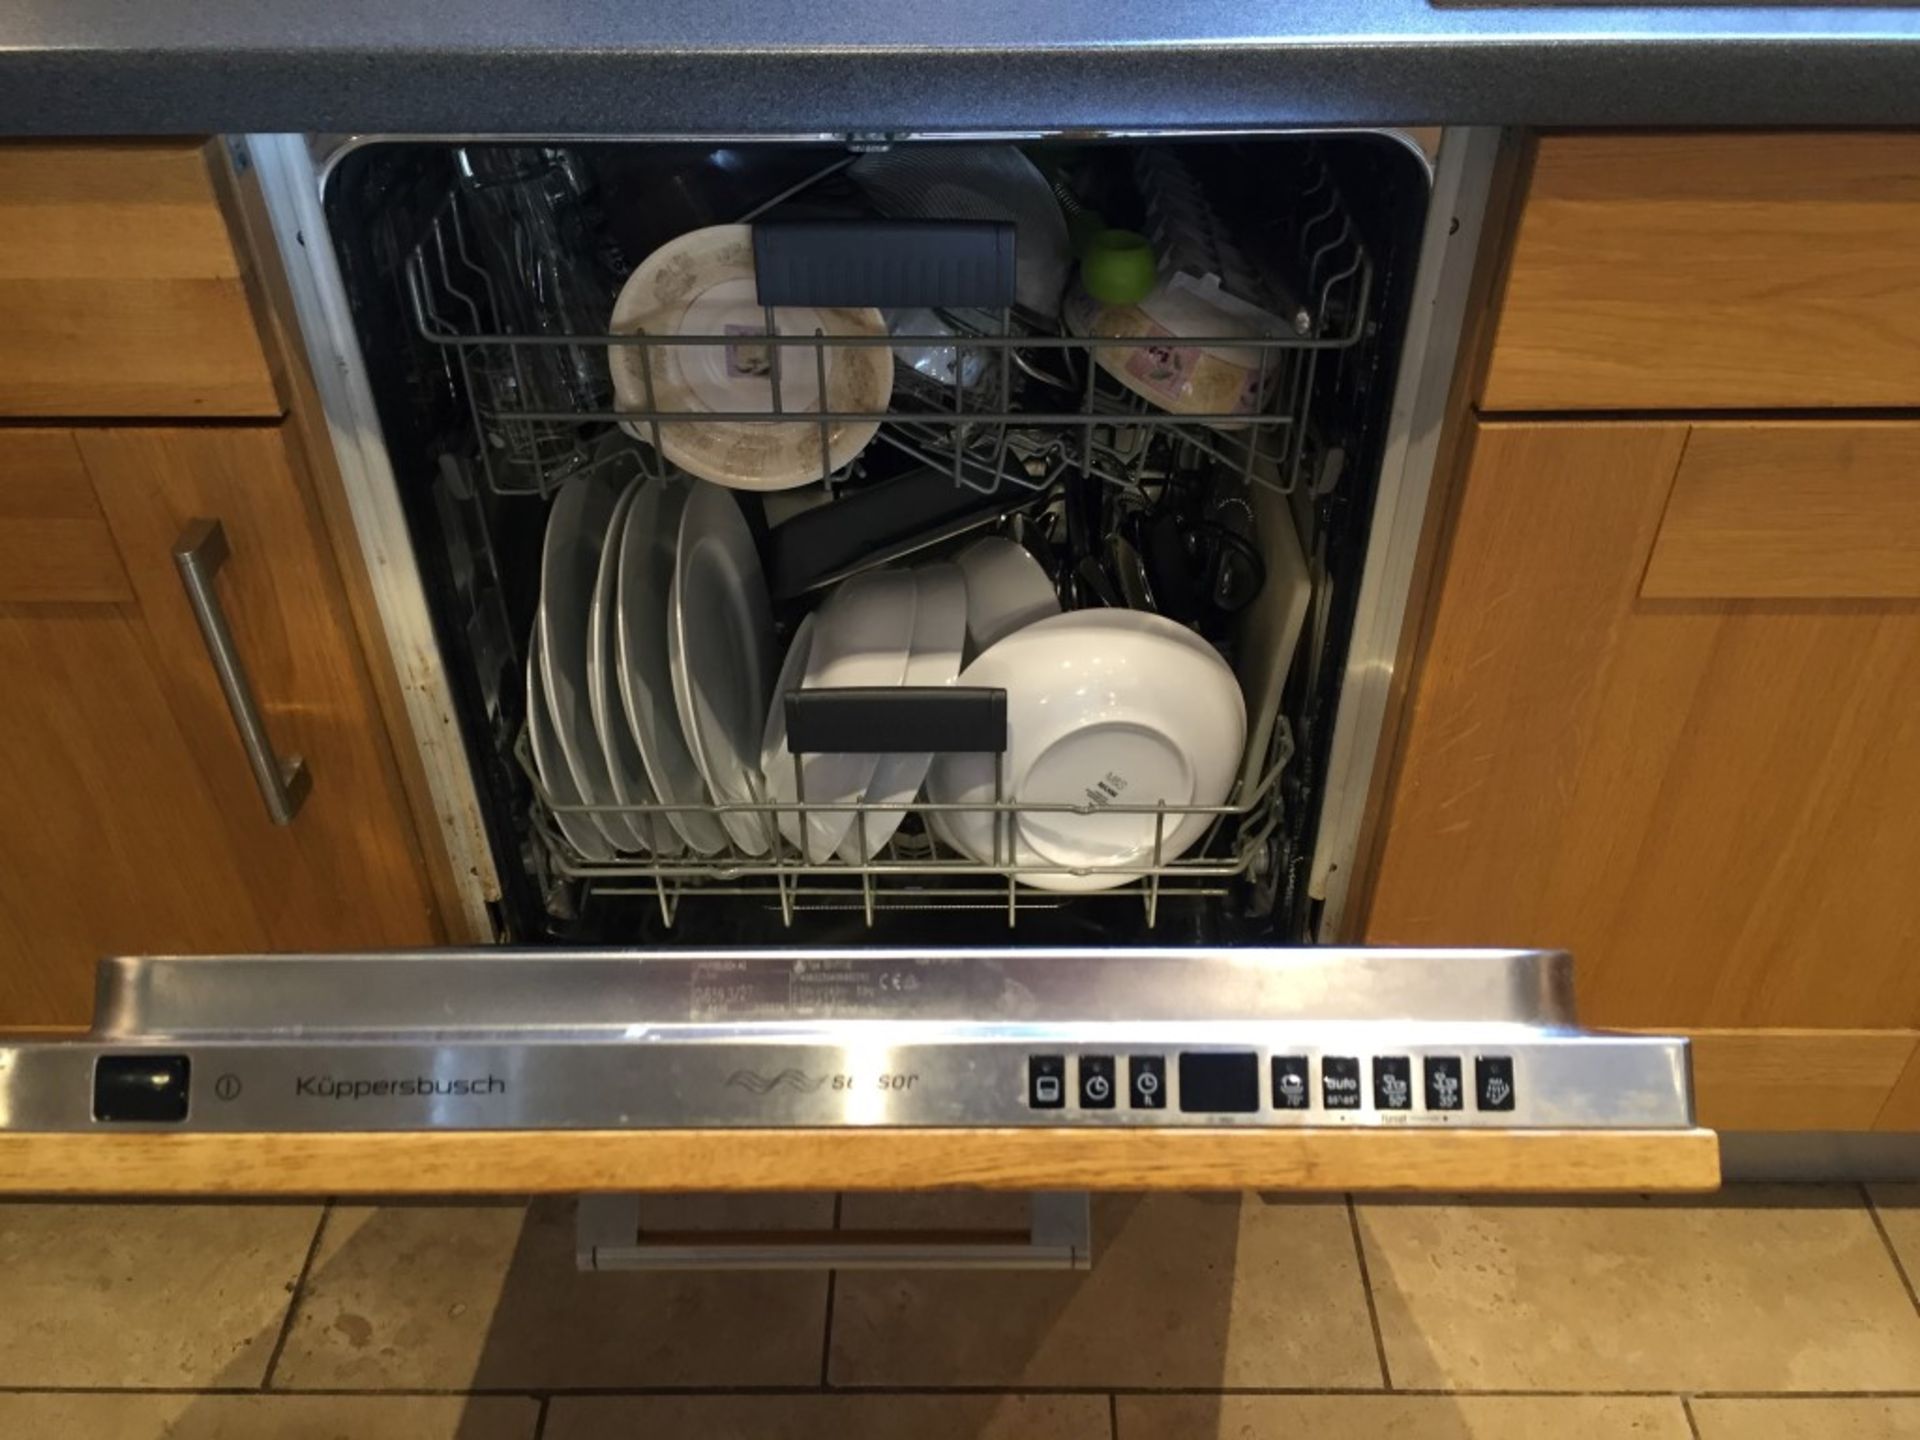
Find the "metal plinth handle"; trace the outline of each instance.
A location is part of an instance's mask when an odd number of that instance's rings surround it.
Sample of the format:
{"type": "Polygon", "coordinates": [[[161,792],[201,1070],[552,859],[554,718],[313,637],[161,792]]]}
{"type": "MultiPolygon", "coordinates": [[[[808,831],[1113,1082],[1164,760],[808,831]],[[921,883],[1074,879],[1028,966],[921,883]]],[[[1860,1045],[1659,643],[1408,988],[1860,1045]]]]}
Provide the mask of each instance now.
{"type": "Polygon", "coordinates": [[[1034,1193],[1027,1234],[971,1231],[939,1232],[708,1232],[644,1233],[640,1226],[640,1199],[634,1195],[581,1196],[576,1221],[576,1262],[580,1270],[810,1270],[839,1269],[1018,1270],[1087,1270],[1092,1262],[1089,1197],[1086,1192],[1034,1193]]]}
{"type": "Polygon", "coordinates": [[[213,580],[230,553],[221,523],[217,519],[191,519],[173,548],[173,557],[272,824],[287,825],[294,819],[311,788],[311,776],[300,756],[279,757],[267,732],[217,594],[213,580]]]}

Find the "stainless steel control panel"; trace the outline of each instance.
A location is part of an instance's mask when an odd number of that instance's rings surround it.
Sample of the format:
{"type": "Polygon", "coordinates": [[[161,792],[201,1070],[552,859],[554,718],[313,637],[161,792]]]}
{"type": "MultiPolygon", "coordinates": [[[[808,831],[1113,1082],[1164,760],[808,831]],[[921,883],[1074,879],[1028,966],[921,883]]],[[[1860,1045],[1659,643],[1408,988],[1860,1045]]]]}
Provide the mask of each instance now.
{"type": "Polygon", "coordinates": [[[103,965],[96,1027],[85,1040],[0,1042],[0,1127],[18,1130],[386,1131],[439,1129],[930,1126],[1252,1126],[1688,1128],[1693,1118],[1684,1040],[1584,1033],[1573,1026],[1567,957],[1548,952],[1301,950],[644,953],[494,951],[387,956],[124,960],[103,965]]]}

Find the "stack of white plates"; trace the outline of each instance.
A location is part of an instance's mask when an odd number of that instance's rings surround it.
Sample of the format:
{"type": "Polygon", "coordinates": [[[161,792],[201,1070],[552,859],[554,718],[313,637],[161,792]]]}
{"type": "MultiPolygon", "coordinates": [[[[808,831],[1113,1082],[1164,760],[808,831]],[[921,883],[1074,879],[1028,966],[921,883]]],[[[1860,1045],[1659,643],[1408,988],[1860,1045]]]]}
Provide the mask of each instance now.
{"type": "Polygon", "coordinates": [[[731,844],[749,855],[765,854],[773,840],[764,819],[750,811],[710,813],[702,807],[759,804],[759,743],[774,654],[770,603],[750,531],[731,494],[717,487],[675,480],[615,479],[599,473],[570,482],[555,496],[544,541],[540,602],[530,649],[528,699],[530,739],[537,774],[556,806],[561,833],[589,862],[611,862],[617,852],[673,856],[688,848],[709,856],[731,844]],[[668,805],[664,815],[626,807],[668,805]],[[568,806],[594,807],[590,813],[565,813],[568,806]]]}
{"type": "Polygon", "coordinates": [[[811,753],[795,758],[786,744],[785,697],[791,690],[950,686],[959,673],[967,621],[967,590],[958,567],[940,563],[912,570],[882,569],[857,574],[834,589],[819,610],[802,622],[792,641],[767,713],[761,756],[767,791],[779,806],[806,805],[803,843],[800,809],[780,811],[780,833],[816,864],[835,856],[854,864],[874,857],[892,837],[919,791],[933,757],[929,754],[811,753]],[[863,814],[850,808],[819,810],[811,807],[858,805],[880,807],[863,814]]]}
{"type": "Polygon", "coordinates": [[[1224,804],[1246,742],[1246,707],[1236,677],[1214,649],[1181,625],[1147,612],[1099,609],[1062,614],[1040,566],[1012,541],[984,540],[950,563],[862,572],[844,582],[798,627],[776,678],[772,611],[751,532],[729,490],[695,481],[594,477],[577,478],[558,493],[549,518],[528,676],[529,737],[535,766],[566,840],[586,862],[613,863],[621,854],[763,856],[784,843],[813,863],[863,864],[883,851],[922,792],[932,803],[983,808],[928,812],[936,835],[962,854],[1045,890],[1109,889],[1187,852],[1209,829],[1210,815],[1154,812],[1224,804]],[[954,686],[1005,690],[1009,733],[1006,754],[791,753],[784,702],[792,690],[954,686]]]}

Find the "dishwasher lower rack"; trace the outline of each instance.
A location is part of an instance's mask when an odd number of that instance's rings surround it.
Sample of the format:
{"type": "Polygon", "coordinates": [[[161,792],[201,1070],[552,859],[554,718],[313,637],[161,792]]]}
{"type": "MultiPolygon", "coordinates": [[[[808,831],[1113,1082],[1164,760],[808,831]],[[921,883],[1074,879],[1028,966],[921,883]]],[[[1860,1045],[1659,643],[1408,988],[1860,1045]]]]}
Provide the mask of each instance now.
{"type": "Polygon", "coordinates": [[[1003,910],[1010,928],[1026,912],[1080,899],[1130,900],[1143,907],[1146,927],[1156,925],[1163,900],[1226,899],[1239,889],[1273,882],[1281,871],[1282,778],[1294,754],[1293,731],[1281,715],[1266,772],[1244,793],[1221,805],[1103,805],[1102,815],[1137,815],[1154,826],[1154,842],[1142,857],[1123,864],[1080,866],[1048,863],[1035,856],[1015,865],[982,863],[939,836],[939,816],[980,817],[993,826],[997,853],[1012,855],[1012,833],[1025,817],[1091,815],[1093,805],[1001,801],[979,804],[888,803],[598,804],[563,804],[540,779],[524,728],[514,749],[531,792],[531,833],[550,881],[579,884],[596,895],[651,897],[665,924],[673,925],[683,899],[748,898],[776,905],[788,927],[802,911],[860,911],[870,927],[881,911],[1003,910]],[[667,825],[671,814],[691,811],[712,817],[752,817],[769,837],[766,853],[752,856],[731,839],[714,854],[615,854],[610,860],[591,859],[568,837],[561,818],[591,825],[616,816],[650,816],[667,825]],[[905,815],[891,836],[868,861],[810,858],[781,834],[781,821],[804,834],[807,814],[847,815],[860,852],[869,828],[892,823],[905,815]],[[1166,854],[1167,836],[1193,816],[1206,821],[1205,833],[1182,854],[1166,854]]]}

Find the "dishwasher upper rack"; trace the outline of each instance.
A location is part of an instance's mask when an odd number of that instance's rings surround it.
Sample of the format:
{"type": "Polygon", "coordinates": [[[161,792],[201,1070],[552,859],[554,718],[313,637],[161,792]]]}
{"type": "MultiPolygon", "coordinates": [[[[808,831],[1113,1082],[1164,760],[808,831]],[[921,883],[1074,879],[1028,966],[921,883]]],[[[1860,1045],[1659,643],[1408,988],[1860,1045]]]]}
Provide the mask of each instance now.
{"type": "Polygon", "coordinates": [[[759,799],[741,804],[560,803],[540,779],[524,726],[515,745],[515,759],[532,791],[529,819],[550,880],[578,884],[599,895],[652,897],[666,925],[674,924],[682,899],[740,897],[775,902],[788,926],[802,910],[861,910],[869,926],[881,910],[1003,909],[1011,927],[1026,910],[1054,908],[1068,900],[1129,897],[1142,905],[1148,929],[1156,924],[1162,900],[1229,897],[1236,884],[1265,882],[1280,864],[1271,847],[1281,833],[1282,777],[1296,752],[1291,728],[1284,714],[1278,717],[1268,767],[1244,793],[1221,805],[1102,805],[1102,814],[1137,814],[1155,823],[1152,853],[1128,864],[1076,866],[1023,860],[1016,871],[1036,875],[1125,877],[1109,888],[1069,894],[1021,884],[1012,864],[982,864],[940,838],[926,818],[937,813],[992,817],[997,853],[1011,844],[1010,830],[1026,815],[1094,813],[1089,804],[1042,804],[1001,799],[978,803],[780,802],[759,799]],[[565,835],[558,818],[659,817],[692,811],[718,819],[724,815],[759,817],[772,843],[765,855],[749,855],[731,839],[715,854],[618,854],[611,860],[588,859],[565,835]],[[779,834],[778,817],[794,817],[804,835],[806,814],[851,814],[854,835],[904,811],[909,820],[866,862],[810,858],[779,834]],[[1182,856],[1163,856],[1165,836],[1190,815],[1206,818],[1208,831],[1182,856]]]}
{"type": "Polygon", "coordinates": [[[451,190],[404,259],[403,279],[417,334],[441,356],[449,379],[470,406],[483,478],[496,493],[550,496],[560,484],[594,467],[599,438],[616,423],[650,444],[654,467],[664,467],[657,427],[662,424],[814,422],[821,427],[821,480],[831,488],[839,477],[828,462],[827,428],[834,423],[877,422],[884,440],[950,470],[956,483],[990,493],[1008,484],[1043,489],[1067,471],[1137,488],[1166,462],[1166,448],[1228,466],[1248,482],[1291,492],[1315,467],[1306,418],[1329,354],[1336,362],[1372,333],[1375,267],[1357,227],[1329,179],[1299,234],[1299,263],[1308,283],[1304,333],[1180,338],[1182,348],[1251,350],[1259,355],[1258,410],[1178,416],[1156,408],[1113,379],[1096,361],[1096,353],[1164,348],[1169,337],[1081,337],[1056,332],[1030,313],[1012,310],[951,321],[947,334],[846,336],[773,334],[772,311],[754,345],[769,350],[775,375],[769,411],[727,415],[613,405],[608,351],[635,348],[651,396],[654,368],[672,347],[737,347],[739,334],[661,336],[507,329],[501,317],[526,311],[523,276],[496,272],[481,261],[460,189],[451,190]],[[952,382],[943,384],[901,366],[888,409],[872,411],[793,410],[782,405],[777,377],[783,360],[823,372],[828,349],[870,346],[953,348],[952,382]],[[986,384],[966,384],[967,357],[978,353],[986,384]],[[580,374],[606,376],[604,386],[581,388],[580,374]]]}

